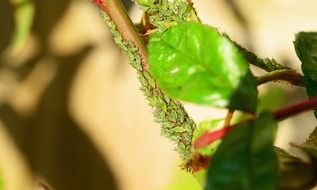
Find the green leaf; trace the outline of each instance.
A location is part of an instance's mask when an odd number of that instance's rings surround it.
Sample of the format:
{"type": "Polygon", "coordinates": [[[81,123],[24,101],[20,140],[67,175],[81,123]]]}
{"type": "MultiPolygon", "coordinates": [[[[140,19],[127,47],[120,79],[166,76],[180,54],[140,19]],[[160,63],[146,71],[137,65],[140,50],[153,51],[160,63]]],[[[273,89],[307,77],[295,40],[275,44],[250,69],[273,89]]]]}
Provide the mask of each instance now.
{"type": "Polygon", "coordinates": [[[16,0],[16,2],[18,5],[15,11],[16,21],[16,29],[14,39],[13,37],[12,47],[15,48],[19,47],[25,40],[29,35],[33,22],[34,15],[35,9],[34,2],[30,0],[16,0]]]}
{"type": "Polygon", "coordinates": [[[280,181],[279,183],[281,187],[289,187],[283,189],[292,190],[303,190],[310,189],[315,186],[316,186],[317,182],[317,126],[310,134],[308,139],[303,144],[299,145],[293,145],[296,147],[304,151],[309,158],[309,162],[305,162],[298,158],[289,156],[284,156],[287,154],[280,151],[278,153],[279,158],[284,157],[284,160],[282,160],[284,168],[281,168],[281,160],[279,161],[280,165],[280,181]],[[287,157],[287,161],[285,164],[285,157],[287,157]],[[282,183],[284,179],[285,183],[282,183]],[[292,183],[288,182],[292,180],[292,183]]]}
{"type": "Polygon", "coordinates": [[[310,161],[305,161],[301,159],[294,156],[290,155],[283,150],[276,148],[276,152],[278,156],[279,160],[279,185],[280,189],[284,190],[305,190],[310,189],[316,186],[317,182],[317,127],[311,133],[305,143],[298,145],[292,144],[296,147],[304,151],[308,157],[310,161]]]}
{"type": "Polygon", "coordinates": [[[145,6],[149,6],[155,3],[154,2],[153,0],[136,0],[134,1],[140,5],[145,6]]]}
{"type": "MultiPolygon", "coordinates": [[[[193,138],[193,142],[194,142],[202,135],[206,132],[210,132],[218,130],[222,128],[224,124],[223,125],[224,121],[223,119],[212,119],[214,120],[209,120],[203,121],[199,124],[197,129],[194,131],[193,138]]],[[[221,140],[219,139],[205,147],[198,149],[195,150],[195,152],[205,156],[210,156],[214,153],[221,142],[221,140]]]]}
{"type": "MultiPolygon", "coordinates": [[[[302,32],[296,35],[296,39],[294,43],[296,52],[298,56],[302,63],[301,68],[304,74],[307,95],[310,97],[315,96],[317,95],[317,42],[317,32],[302,32]]],[[[317,119],[317,110],[315,110],[315,116],[317,119]]]]}
{"type": "Polygon", "coordinates": [[[222,143],[218,148],[214,156],[211,160],[208,170],[206,190],[231,190],[235,189],[244,190],[272,190],[277,189],[277,169],[278,165],[276,156],[273,149],[274,133],[277,123],[269,113],[262,113],[257,120],[240,126],[235,128],[224,138],[222,143]]]}
{"type": "Polygon", "coordinates": [[[316,169],[315,165],[305,161],[299,158],[289,154],[284,150],[280,148],[276,147],[275,146],[275,151],[277,155],[278,159],[279,171],[279,180],[278,184],[280,190],[305,190],[310,189],[315,186],[316,173],[316,169]]]}
{"type": "Polygon", "coordinates": [[[317,127],[314,128],[314,129],[310,134],[308,138],[304,144],[306,144],[317,145],[317,127]]]}
{"type": "Polygon", "coordinates": [[[0,190],[3,190],[4,189],[4,185],[2,179],[0,179],[0,190]]]}
{"type": "Polygon", "coordinates": [[[202,169],[200,170],[192,173],[192,174],[198,182],[202,187],[205,185],[206,181],[207,169],[202,169]]]}
{"type": "Polygon", "coordinates": [[[181,170],[178,166],[177,170],[174,175],[173,180],[166,186],[159,189],[163,190],[202,190],[201,186],[199,183],[192,174],[183,170],[181,170]]]}
{"type": "Polygon", "coordinates": [[[4,184],[1,171],[0,172],[0,190],[3,190],[4,188],[4,184]]]}
{"type": "Polygon", "coordinates": [[[158,84],[166,93],[175,98],[199,104],[220,107],[225,107],[250,112],[254,112],[256,107],[257,97],[256,80],[250,71],[247,63],[240,51],[225,37],[219,34],[214,28],[197,23],[183,23],[175,26],[162,33],[158,33],[151,37],[148,47],[149,53],[149,61],[150,69],[158,84]]]}
{"type": "Polygon", "coordinates": [[[259,113],[265,110],[272,111],[279,109],[284,105],[286,104],[286,100],[285,98],[286,94],[284,90],[280,87],[270,87],[270,90],[264,93],[263,95],[259,97],[258,102],[257,109],[257,113],[259,113]]]}
{"type": "Polygon", "coordinates": [[[294,145],[297,147],[303,150],[309,157],[311,161],[312,162],[317,165],[317,126],[311,133],[309,136],[309,138],[301,145],[294,145]]]}

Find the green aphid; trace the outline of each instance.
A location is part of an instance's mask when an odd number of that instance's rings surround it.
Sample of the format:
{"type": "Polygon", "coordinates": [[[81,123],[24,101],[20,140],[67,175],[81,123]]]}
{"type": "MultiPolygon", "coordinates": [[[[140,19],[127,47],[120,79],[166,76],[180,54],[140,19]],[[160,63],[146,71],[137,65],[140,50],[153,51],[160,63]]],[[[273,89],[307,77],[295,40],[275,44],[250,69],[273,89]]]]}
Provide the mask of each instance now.
{"type": "MultiPolygon", "coordinates": [[[[187,160],[191,153],[191,149],[192,135],[193,131],[196,127],[196,125],[192,119],[188,115],[180,103],[172,99],[161,91],[156,85],[156,83],[152,76],[144,69],[141,60],[138,49],[135,46],[132,41],[126,41],[117,29],[115,24],[109,17],[109,16],[102,11],[99,11],[102,17],[109,27],[114,37],[116,43],[127,55],[130,61],[130,64],[136,69],[139,80],[141,84],[140,90],[141,89],[149,102],[149,105],[153,108],[154,120],[161,124],[161,133],[174,142],[177,146],[176,150],[179,152],[183,160],[187,160]]],[[[175,10],[181,10],[184,8],[177,5],[187,5],[178,0],[173,2],[168,0],[135,0],[135,2],[142,6],[150,16],[150,20],[158,29],[158,31],[162,31],[171,26],[177,24],[175,20],[181,20],[183,13],[180,11],[181,15],[177,14],[180,12],[175,10]],[[162,4],[169,8],[163,11],[159,8],[162,4]],[[175,8],[169,9],[175,2],[176,4],[175,8]],[[168,19],[165,19],[163,15],[170,15],[168,19]]]]}

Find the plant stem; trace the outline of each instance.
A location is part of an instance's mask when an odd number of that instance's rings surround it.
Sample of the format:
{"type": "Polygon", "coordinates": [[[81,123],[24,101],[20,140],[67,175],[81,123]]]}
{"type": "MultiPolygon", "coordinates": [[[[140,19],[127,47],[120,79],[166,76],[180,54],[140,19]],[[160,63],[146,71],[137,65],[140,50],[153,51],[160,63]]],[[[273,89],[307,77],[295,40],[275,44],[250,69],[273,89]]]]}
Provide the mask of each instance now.
{"type": "Polygon", "coordinates": [[[315,97],[312,97],[308,100],[305,101],[298,104],[293,105],[289,107],[278,110],[274,112],[273,113],[274,118],[279,121],[283,120],[300,113],[311,110],[317,109],[317,96],[313,96],[315,97]]]}
{"type": "Polygon", "coordinates": [[[145,46],[142,40],[136,30],[134,25],[126,12],[126,11],[121,1],[122,0],[95,0],[95,2],[98,6],[103,11],[107,14],[110,19],[110,20],[114,22],[116,26],[116,28],[121,35],[124,40],[127,41],[131,41],[137,48],[141,57],[141,61],[144,69],[148,70],[147,57],[147,51],[145,46]]]}
{"type": "Polygon", "coordinates": [[[280,69],[282,70],[277,70],[270,72],[266,73],[264,76],[258,77],[257,78],[258,85],[273,81],[285,81],[293,85],[298,86],[305,86],[304,82],[303,81],[303,76],[296,72],[296,71],[288,69],[280,69]]]}
{"type": "Polygon", "coordinates": [[[269,72],[277,70],[292,70],[292,69],[281,64],[280,64],[273,59],[264,58],[259,58],[257,55],[243,47],[239,44],[231,40],[241,51],[242,52],[249,63],[266,71],[269,72]]]}
{"type": "MultiPolygon", "coordinates": [[[[300,113],[311,110],[316,109],[317,109],[317,96],[315,96],[305,101],[276,111],[272,113],[273,116],[276,120],[281,121],[285,119],[300,113]]],[[[200,148],[204,147],[210,144],[216,140],[223,138],[225,135],[229,133],[232,129],[248,122],[252,122],[256,120],[256,119],[257,118],[253,117],[251,118],[234,125],[227,127],[221,129],[216,131],[211,132],[207,132],[200,137],[195,141],[193,146],[197,149],[200,148]]]]}
{"type": "Polygon", "coordinates": [[[217,140],[222,138],[232,130],[237,125],[235,125],[231,126],[225,127],[215,131],[209,132],[207,132],[202,135],[195,141],[193,145],[195,149],[202,148],[208,145],[217,140]]]}
{"type": "Polygon", "coordinates": [[[101,15],[109,27],[116,43],[126,54],[132,66],[136,69],[138,78],[141,84],[140,88],[147,99],[149,104],[153,110],[154,120],[161,125],[161,134],[168,138],[176,144],[176,150],[184,161],[190,157],[192,153],[192,141],[193,131],[195,130],[196,126],[195,122],[190,118],[180,102],[171,98],[165,94],[157,85],[149,70],[147,55],[147,50],[139,34],[135,28],[120,0],[93,0],[101,10],[101,15]]]}
{"type": "Polygon", "coordinates": [[[247,61],[251,64],[268,72],[271,72],[277,70],[294,70],[277,62],[276,60],[267,58],[261,58],[259,57],[254,53],[248,50],[242,46],[238,43],[231,39],[230,38],[227,34],[222,34],[225,36],[242,52],[247,61]]]}

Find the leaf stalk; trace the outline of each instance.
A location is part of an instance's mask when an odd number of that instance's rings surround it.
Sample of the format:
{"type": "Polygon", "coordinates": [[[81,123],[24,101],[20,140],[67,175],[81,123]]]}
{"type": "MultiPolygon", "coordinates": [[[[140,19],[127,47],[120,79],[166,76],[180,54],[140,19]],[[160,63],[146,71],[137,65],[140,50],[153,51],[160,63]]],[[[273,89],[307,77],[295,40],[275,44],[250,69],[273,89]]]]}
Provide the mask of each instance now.
{"type": "MultiPolygon", "coordinates": [[[[302,102],[273,112],[272,114],[274,118],[278,121],[281,121],[297,114],[312,110],[317,109],[317,96],[316,96],[302,102]]],[[[207,132],[200,137],[195,141],[193,145],[196,149],[204,147],[212,143],[217,140],[222,138],[229,133],[232,129],[237,127],[244,123],[251,122],[255,121],[258,118],[254,117],[251,117],[251,118],[234,125],[223,128],[216,131],[211,132],[207,132]]]]}

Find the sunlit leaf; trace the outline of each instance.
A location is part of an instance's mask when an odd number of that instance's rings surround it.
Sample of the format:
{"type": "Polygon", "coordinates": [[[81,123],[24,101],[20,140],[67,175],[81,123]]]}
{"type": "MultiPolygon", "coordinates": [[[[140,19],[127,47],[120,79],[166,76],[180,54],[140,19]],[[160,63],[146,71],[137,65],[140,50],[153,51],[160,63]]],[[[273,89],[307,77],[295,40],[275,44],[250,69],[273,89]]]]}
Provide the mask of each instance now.
{"type": "Polygon", "coordinates": [[[4,184],[1,178],[0,181],[0,190],[3,190],[4,188],[4,184]]]}
{"type": "Polygon", "coordinates": [[[235,189],[244,190],[272,190],[277,189],[277,169],[278,165],[276,156],[273,149],[274,133],[276,126],[276,122],[270,114],[266,113],[262,113],[256,121],[247,123],[235,128],[224,138],[222,143],[218,148],[212,159],[208,170],[206,190],[231,190],[235,189]]]}
{"type": "MultiPolygon", "coordinates": [[[[222,128],[224,124],[223,119],[213,119],[215,120],[210,120],[202,121],[198,126],[193,135],[193,142],[195,142],[200,136],[206,132],[210,132],[218,130],[222,128]]],[[[198,149],[194,150],[198,153],[205,156],[210,156],[215,152],[217,148],[220,144],[221,143],[221,139],[219,139],[205,147],[198,149]]]]}
{"type": "Polygon", "coordinates": [[[152,0],[136,0],[135,2],[139,4],[140,5],[145,6],[149,6],[154,3],[153,2],[152,0]]]}
{"type": "Polygon", "coordinates": [[[4,188],[4,182],[2,176],[1,169],[0,172],[0,190],[3,190],[4,188]]]}
{"type": "Polygon", "coordinates": [[[30,32],[32,25],[34,16],[35,8],[33,0],[15,0],[15,6],[18,8],[15,10],[16,22],[16,29],[14,38],[12,43],[12,47],[15,48],[19,46],[20,44],[24,42],[24,41],[28,36],[30,32]]]}
{"type": "MultiPolygon", "coordinates": [[[[302,63],[301,67],[304,74],[305,81],[306,87],[306,91],[309,97],[316,96],[317,94],[317,41],[317,32],[302,32],[296,35],[296,39],[294,43],[296,51],[297,54],[302,63]]],[[[315,116],[317,119],[317,111],[315,111],[315,116]]]]}
{"type": "Polygon", "coordinates": [[[179,168],[177,168],[177,170],[174,175],[174,177],[168,185],[160,189],[163,190],[202,190],[202,187],[192,174],[183,170],[182,170],[179,168]]]}
{"type": "Polygon", "coordinates": [[[202,169],[198,171],[193,173],[193,175],[195,178],[203,188],[204,184],[205,186],[206,180],[207,171],[206,169],[202,169]]]}
{"type": "Polygon", "coordinates": [[[255,112],[257,96],[256,82],[254,77],[251,73],[246,61],[238,49],[225,37],[219,34],[214,28],[197,23],[182,23],[162,33],[158,33],[151,37],[148,47],[150,69],[157,81],[159,86],[170,95],[178,99],[195,103],[219,107],[225,107],[250,112],[255,112]]]}

